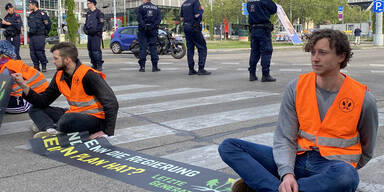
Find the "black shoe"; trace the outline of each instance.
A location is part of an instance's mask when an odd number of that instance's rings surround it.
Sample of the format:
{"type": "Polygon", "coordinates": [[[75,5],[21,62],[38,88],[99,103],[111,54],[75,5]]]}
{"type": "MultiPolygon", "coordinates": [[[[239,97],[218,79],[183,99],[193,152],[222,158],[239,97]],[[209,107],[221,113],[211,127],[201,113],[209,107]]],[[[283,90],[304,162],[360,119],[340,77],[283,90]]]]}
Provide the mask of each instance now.
{"type": "Polygon", "coordinates": [[[204,69],[199,69],[197,73],[199,75],[209,75],[212,73],[210,72],[209,72],[204,69]]]}
{"type": "Polygon", "coordinates": [[[144,67],[140,67],[139,72],[145,72],[145,68],[144,67]]]}
{"type": "Polygon", "coordinates": [[[194,70],[189,70],[188,76],[189,75],[196,75],[197,74],[196,70],[192,69],[194,70]]]}
{"type": "Polygon", "coordinates": [[[267,75],[269,76],[262,76],[262,80],[260,81],[265,82],[272,82],[276,81],[276,78],[271,77],[273,76],[267,75]]]}
{"type": "Polygon", "coordinates": [[[156,67],[154,68],[152,68],[152,72],[156,72],[161,71],[161,69],[156,67]]]}
{"type": "Polygon", "coordinates": [[[257,81],[258,79],[256,75],[252,73],[250,73],[249,81],[257,81]]]}
{"type": "Polygon", "coordinates": [[[43,67],[42,72],[46,73],[44,72],[47,72],[47,70],[48,69],[44,68],[43,67]]]}

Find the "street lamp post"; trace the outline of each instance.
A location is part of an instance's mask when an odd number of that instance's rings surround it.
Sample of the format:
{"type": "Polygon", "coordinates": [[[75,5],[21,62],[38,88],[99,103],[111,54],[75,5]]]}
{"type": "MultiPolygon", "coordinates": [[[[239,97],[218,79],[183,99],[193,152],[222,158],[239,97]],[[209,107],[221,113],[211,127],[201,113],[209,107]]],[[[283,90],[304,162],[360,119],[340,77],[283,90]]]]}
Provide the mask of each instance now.
{"type": "Polygon", "coordinates": [[[27,22],[26,13],[27,15],[26,8],[26,0],[24,0],[23,3],[23,15],[24,13],[23,19],[24,35],[24,45],[28,44],[27,43],[27,22]]]}
{"type": "Polygon", "coordinates": [[[125,27],[127,23],[126,18],[126,0],[123,0],[123,7],[124,11],[123,9],[124,21],[124,25],[125,27]]]}

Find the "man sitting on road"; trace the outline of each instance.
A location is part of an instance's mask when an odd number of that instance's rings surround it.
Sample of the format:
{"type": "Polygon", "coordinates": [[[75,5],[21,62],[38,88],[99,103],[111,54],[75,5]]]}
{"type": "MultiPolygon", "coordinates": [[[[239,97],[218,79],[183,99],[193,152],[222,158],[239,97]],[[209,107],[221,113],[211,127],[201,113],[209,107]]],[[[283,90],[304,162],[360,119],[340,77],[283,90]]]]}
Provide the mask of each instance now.
{"type": "MultiPolygon", "coordinates": [[[[0,73],[5,73],[3,74],[9,75],[13,73],[20,73],[23,78],[26,82],[35,92],[40,93],[44,91],[48,86],[49,84],[42,73],[37,70],[33,67],[26,65],[22,60],[17,60],[17,55],[14,46],[8,41],[4,40],[0,40],[0,73]]],[[[10,94],[11,95],[9,100],[8,105],[5,110],[5,112],[15,114],[27,112],[30,108],[31,104],[25,100],[22,96],[22,90],[15,82],[11,88],[12,90],[10,94]]]]}
{"type": "Polygon", "coordinates": [[[378,115],[375,97],[371,93],[365,85],[340,72],[347,64],[352,55],[351,49],[347,36],[339,30],[324,29],[313,33],[305,47],[305,52],[310,52],[313,72],[301,75],[287,86],[282,101],[276,130],[275,131],[273,148],[237,139],[227,139],[219,147],[219,152],[223,160],[243,178],[234,183],[231,191],[273,191],[286,192],[311,191],[326,192],[330,191],[345,192],[351,192],[356,190],[359,183],[359,178],[357,170],[367,164],[372,157],[377,134],[378,122],[378,115]]]}
{"type": "Polygon", "coordinates": [[[33,104],[33,106],[28,113],[40,132],[35,134],[34,137],[41,137],[62,132],[67,133],[72,132],[89,131],[91,139],[114,135],[115,124],[117,119],[118,105],[117,99],[112,90],[106,82],[104,74],[85,65],[79,62],[77,49],[72,43],[60,43],[51,48],[53,55],[54,63],[58,70],[52,79],[48,88],[43,92],[39,94],[32,90],[26,83],[19,72],[12,75],[16,82],[23,90],[23,95],[26,100],[33,104]],[[50,104],[56,100],[62,94],[65,96],[69,105],[69,109],[65,109],[57,107],[51,107],[50,104]]]}

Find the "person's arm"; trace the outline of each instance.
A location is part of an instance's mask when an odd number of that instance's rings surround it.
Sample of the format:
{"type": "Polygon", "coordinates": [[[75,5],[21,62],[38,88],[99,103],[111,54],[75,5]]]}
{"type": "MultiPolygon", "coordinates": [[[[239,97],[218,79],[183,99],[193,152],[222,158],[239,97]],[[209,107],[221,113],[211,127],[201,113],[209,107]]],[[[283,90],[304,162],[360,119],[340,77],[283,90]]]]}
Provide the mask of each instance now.
{"type": "Polygon", "coordinates": [[[99,10],[97,18],[98,20],[96,28],[97,32],[101,32],[101,33],[103,32],[104,22],[104,16],[103,12],[102,12],[99,10]]]}
{"type": "Polygon", "coordinates": [[[61,93],[58,88],[55,80],[56,76],[56,74],[55,74],[48,87],[45,91],[39,94],[37,93],[27,85],[20,73],[13,73],[12,76],[17,84],[23,89],[23,98],[25,99],[36,107],[40,108],[44,108],[47,107],[58,98],[61,94],[61,93]]]}
{"type": "Polygon", "coordinates": [[[291,191],[298,192],[298,185],[294,175],[294,168],[296,156],[297,149],[297,145],[298,121],[296,113],[296,103],[295,105],[296,89],[297,79],[288,84],[284,93],[280,109],[277,126],[275,130],[274,137],[274,141],[273,150],[274,160],[278,168],[278,172],[282,181],[281,185],[279,187],[279,191],[291,191]]]}
{"type": "Polygon", "coordinates": [[[271,0],[267,1],[263,1],[265,2],[266,9],[267,8],[271,15],[276,13],[277,11],[277,5],[271,0]]]}
{"type": "Polygon", "coordinates": [[[373,157],[373,153],[376,141],[377,132],[378,128],[378,113],[377,108],[376,101],[375,97],[370,93],[372,92],[367,91],[365,95],[365,96],[361,113],[359,121],[358,128],[360,136],[360,141],[362,148],[362,155],[359,162],[358,161],[357,169],[359,169],[366,165],[371,158],[373,157]]]}
{"type": "Polygon", "coordinates": [[[184,17],[183,8],[181,5],[180,16],[180,21],[183,22],[184,21],[184,17]]]}
{"type": "Polygon", "coordinates": [[[144,27],[145,25],[145,24],[142,13],[141,14],[142,10],[141,12],[142,6],[141,6],[137,8],[137,19],[139,26],[140,27],[144,27]]]}
{"type": "Polygon", "coordinates": [[[17,29],[17,30],[21,31],[21,27],[23,26],[23,23],[21,18],[20,15],[16,15],[17,19],[16,17],[16,22],[15,26],[17,29]]]}
{"type": "Polygon", "coordinates": [[[294,167],[296,156],[297,149],[297,145],[298,121],[295,104],[296,90],[297,79],[288,84],[285,91],[281,104],[280,111],[277,124],[274,135],[274,142],[273,149],[274,159],[278,168],[278,172],[281,178],[285,175],[294,173],[294,167]]]}
{"type": "Polygon", "coordinates": [[[195,1],[194,6],[193,4],[194,14],[195,19],[197,19],[200,15],[200,2],[199,1],[195,1]]]}
{"type": "Polygon", "coordinates": [[[115,126],[117,117],[118,109],[119,107],[117,99],[113,91],[110,87],[102,77],[96,73],[92,71],[88,71],[84,77],[83,79],[83,83],[85,92],[89,95],[94,95],[96,98],[101,104],[105,113],[106,128],[103,132],[108,135],[110,136],[114,135],[115,126]]]}
{"type": "Polygon", "coordinates": [[[159,8],[157,10],[157,15],[156,19],[157,17],[156,24],[154,25],[159,26],[161,22],[161,12],[159,8]]]}

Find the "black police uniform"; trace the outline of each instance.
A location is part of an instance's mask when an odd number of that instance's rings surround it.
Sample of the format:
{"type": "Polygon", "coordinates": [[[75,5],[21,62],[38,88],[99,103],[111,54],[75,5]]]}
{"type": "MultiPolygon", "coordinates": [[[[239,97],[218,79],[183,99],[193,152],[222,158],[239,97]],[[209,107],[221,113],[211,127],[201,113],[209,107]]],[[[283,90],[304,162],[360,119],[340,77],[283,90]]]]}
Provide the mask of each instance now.
{"type": "Polygon", "coordinates": [[[182,5],[180,15],[184,20],[184,30],[187,46],[187,55],[189,71],[189,75],[193,75],[197,74],[202,75],[208,75],[211,73],[204,69],[207,55],[207,51],[206,42],[201,32],[202,28],[201,24],[202,18],[203,10],[200,10],[200,4],[199,0],[186,0],[182,5]],[[194,57],[194,53],[195,45],[198,49],[199,59],[198,64],[199,68],[198,72],[195,71],[194,66],[195,65],[193,57],[194,57]],[[196,18],[195,15],[200,14],[200,16],[196,18]]]}
{"type": "MultiPolygon", "coordinates": [[[[2,28],[5,28],[4,35],[5,36],[7,41],[11,42],[12,44],[15,48],[15,52],[17,56],[17,59],[21,59],[19,54],[20,46],[20,39],[21,27],[23,24],[20,15],[15,13],[11,14],[8,13],[4,18],[4,20],[11,23],[11,25],[1,25],[1,22],[0,24],[2,28]]],[[[6,9],[7,11],[10,7],[14,7],[10,3],[6,5],[6,9]]]]}
{"type": "Polygon", "coordinates": [[[273,49],[272,47],[271,32],[273,30],[273,26],[270,22],[270,16],[276,13],[277,7],[275,3],[271,0],[248,0],[247,7],[249,14],[249,21],[251,36],[251,52],[249,64],[250,80],[253,81],[257,80],[256,71],[256,66],[261,56],[262,76],[262,81],[264,82],[273,81],[277,80],[270,75],[270,65],[273,49]]]}
{"type": "Polygon", "coordinates": [[[94,11],[89,10],[86,14],[86,20],[85,24],[83,28],[84,33],[88,35],[88,41],[87,45],[89,56],[91,60],[92,66],[92,68],[102,71],[102,66],[104,62],[102,59],[102,52],[100,47],[101,45],[103,28],[104,26],[104,14],[100,10],[96,8],[94,11]]]}
{"type": "Polygon", "coordinates": [[[138,7],[137,18],[139,25],[138,39],[140,48],[139,56],[139,60],[138,62],[140,66],[140,72],[145,72],[145,66],[147,51],[148,46],[151,55],[152,69],[153,72],[160,71],[158,67],[158,61],[159,59],[157,51],[157,42],[158,30],[161,20],[161,16],[160,9],[155,5],[150,2],[147,2],[138,7]]]}
{"type": "Polygon", "coordinates": [[[29,46],[30,50],[30,55],[34,65],[34,68],[40,71],[39,63],[40,64],[41,64],[43,73],[44,72],[46,72],[46,66],[48,62],[46,57],[45,50],[45,39],[49,32],[51,28],[51,23],[49,18],[47,14],[39,9],[31,12],[28,18],[28,25],[29,27],[28,34],[30,42],[29,46]]]}

